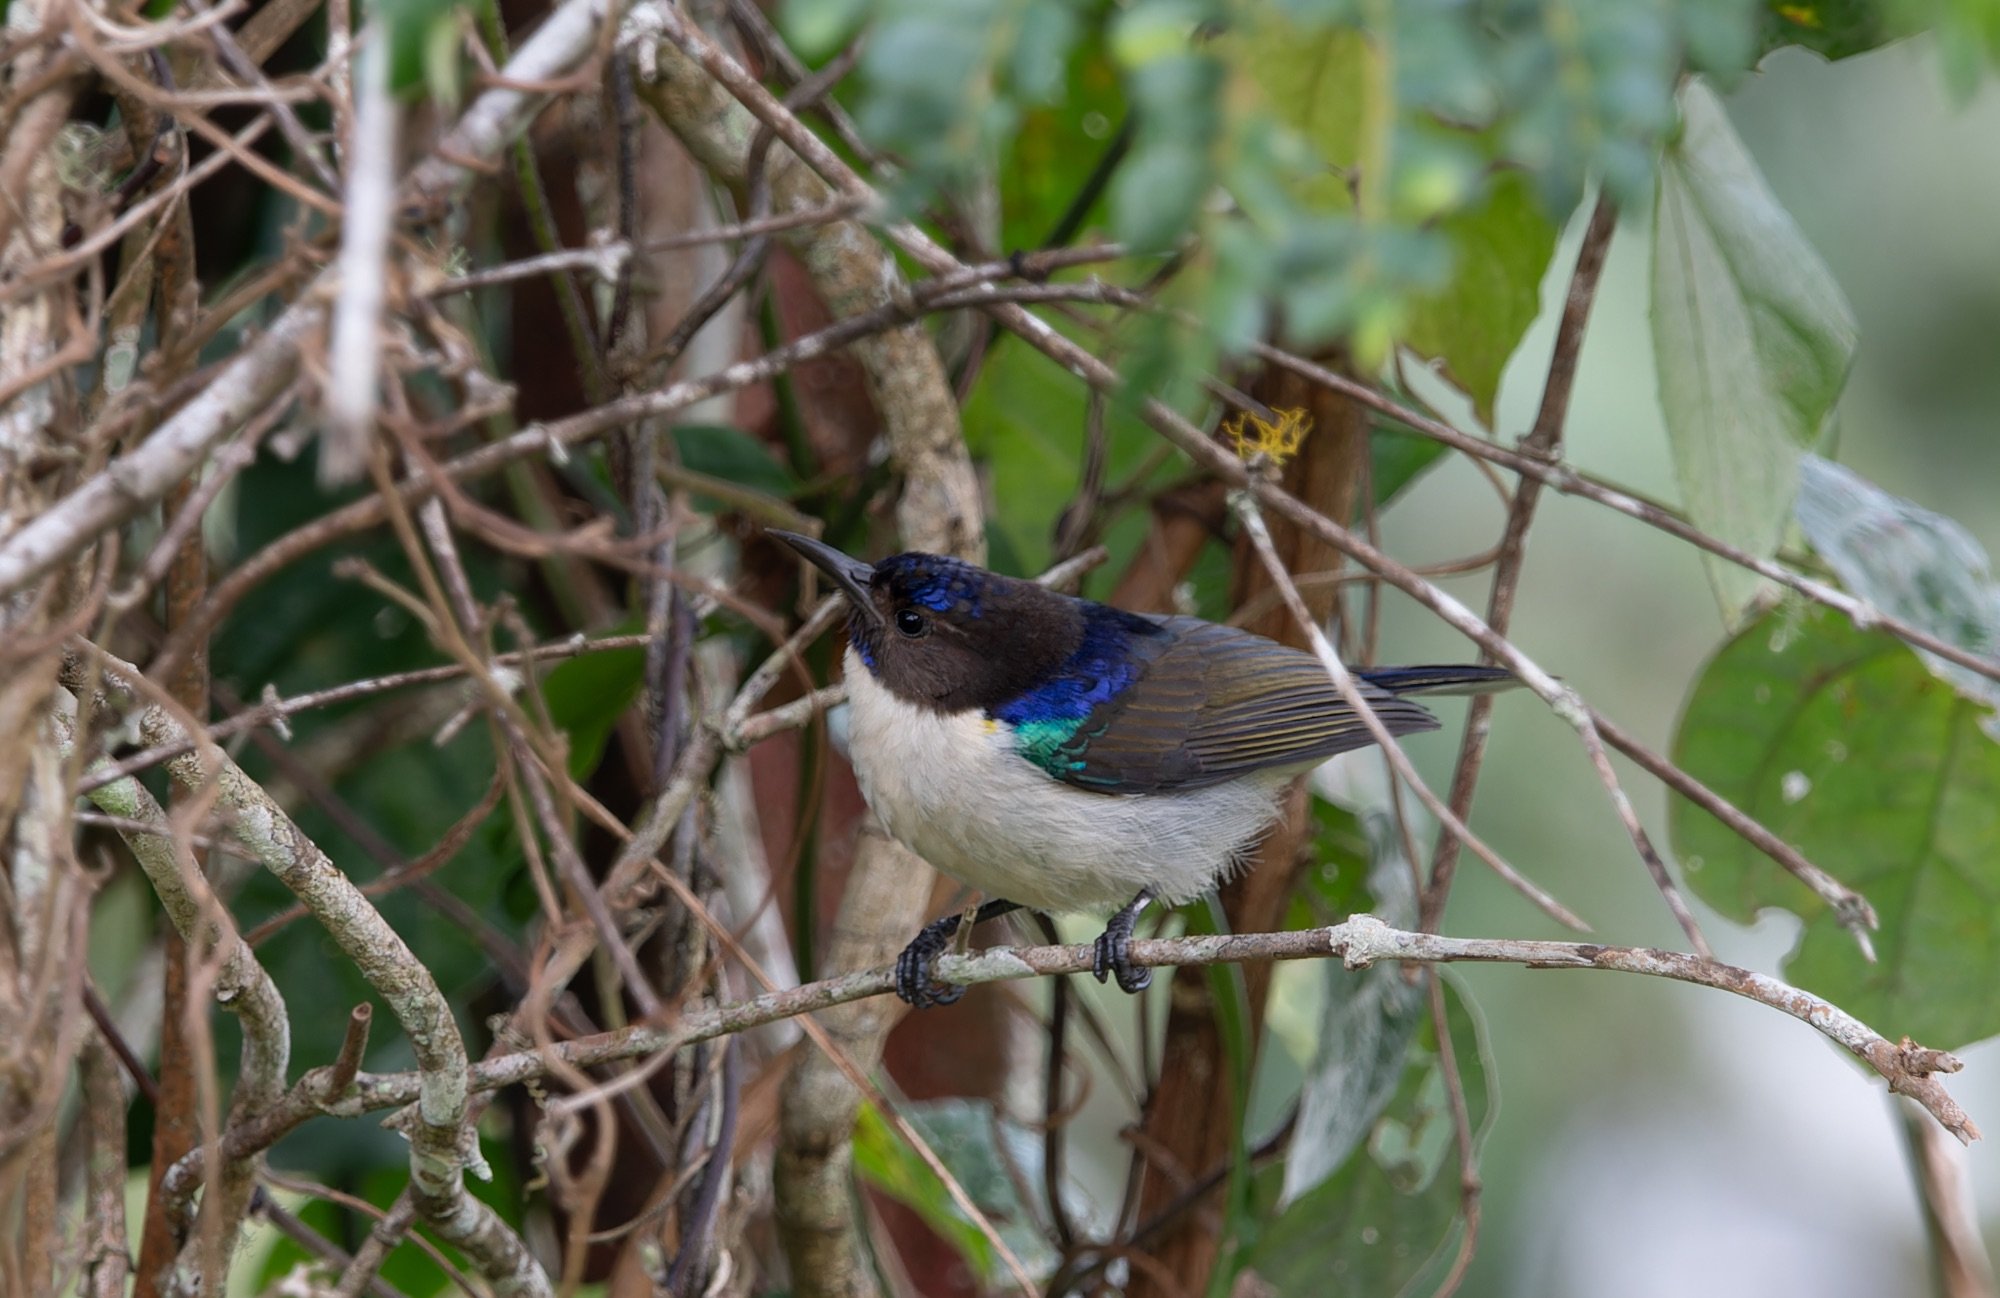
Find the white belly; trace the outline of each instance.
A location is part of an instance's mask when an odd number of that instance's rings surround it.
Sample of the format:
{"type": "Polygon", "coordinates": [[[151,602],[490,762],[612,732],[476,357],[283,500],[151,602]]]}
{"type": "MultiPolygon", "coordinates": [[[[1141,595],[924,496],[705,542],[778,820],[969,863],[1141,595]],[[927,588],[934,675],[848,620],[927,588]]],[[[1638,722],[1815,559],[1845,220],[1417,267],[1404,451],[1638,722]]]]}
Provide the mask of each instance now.
{"type": "Polygon", "coordinates": [[[1282,771],[1183,793],[1111,796],[1063,784],[1016,753],[1007,728],[974,714],[948,717],[905,703],[878,683],[850,647],[846,655],[851,760],[867,802],[889,832],[941,871],[986,894],[1047,912],[1106,912],[1126,904],[1145,886],[1169,904],[1187,900],[1214,886],[1275,816],[1277,791],[1290,776],[1282,771]]]}

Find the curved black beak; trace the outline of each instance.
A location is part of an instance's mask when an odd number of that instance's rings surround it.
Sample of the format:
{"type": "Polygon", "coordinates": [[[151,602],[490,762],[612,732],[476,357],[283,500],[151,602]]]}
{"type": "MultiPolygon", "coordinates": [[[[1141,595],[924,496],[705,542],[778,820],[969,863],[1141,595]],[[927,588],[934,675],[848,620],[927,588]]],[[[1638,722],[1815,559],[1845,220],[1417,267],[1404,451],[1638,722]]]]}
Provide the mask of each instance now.
{"type": "Polygon", "coordinates": [[[871,618],[880,618],[870,594],[870,582],[874,572],[873,565],[851,557],[836,548],[804,535],[777,529],[767,529],[769,535],[783,542],[826,574],[847,597],[853,606],[871,618]]]}

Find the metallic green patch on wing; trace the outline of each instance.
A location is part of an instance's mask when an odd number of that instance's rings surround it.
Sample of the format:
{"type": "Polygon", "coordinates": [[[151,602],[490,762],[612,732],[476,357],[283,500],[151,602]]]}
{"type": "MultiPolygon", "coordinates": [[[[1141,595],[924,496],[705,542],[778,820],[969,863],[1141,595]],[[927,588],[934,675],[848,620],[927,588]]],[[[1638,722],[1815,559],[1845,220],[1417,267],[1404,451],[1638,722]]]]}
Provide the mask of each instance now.
{"type": "Polygon", "coordinates": [[[1013,727],[1016,752],[1056,778],[1081,769],[1084,763],[1081,758],[1064,752],[1062,748],[1073,739],[1083,722],[1083,718],[1058,718],[1028,721],[1013,727]]]}

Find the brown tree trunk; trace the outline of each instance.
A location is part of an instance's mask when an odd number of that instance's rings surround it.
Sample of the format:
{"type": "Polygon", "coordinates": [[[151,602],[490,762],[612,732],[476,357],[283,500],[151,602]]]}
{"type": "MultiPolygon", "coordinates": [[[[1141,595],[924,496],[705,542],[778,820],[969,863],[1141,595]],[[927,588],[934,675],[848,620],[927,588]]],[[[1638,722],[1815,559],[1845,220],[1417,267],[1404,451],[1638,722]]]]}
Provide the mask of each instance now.
{"type": "MultiPolygon", "coordinates": [[[[1215,1194],[1191,1205],[1182,1202],[1187,1184],[1224,1162],[1231,1147],[1234,1105],[1229,1071],[1206,970],[1185,968],[1174,975],[1159,1079],[1146,1107],[1141,1144],[1146,1160],[1137,1219],[1142,1226],[1172,1208],[1177,1213],[1171,1225],[1156,1235],[1148,1250],[1164,1265],[1133,1269],[1132,1298],[1170,1298],[1203,1291],[1214,1266],[1220,1241],[1206,1210],[1215,1194]]],[[[1283,486],[1335,520],[1349,519],[1354,511],[1368,448],[1366,412],[1336,394],[1312,386],[1285,370],[1262,373],[1248,392],[1273,409],[1305,408],[1314,428],[1284,473],[1283,486]]],[[[1232,932],[1269,932],[1280,925],[1307,832],[1306,796],[1301,784],[1289,793],[1284,818],[1256,849],[1249,868],[1221,888],[1219,896],[1232,932]]],[[[1271,580],[1246,542],[1237,546],[1233,605],[1270,604],[1246,624],[1253,631],[1302,648],[1306,640],[1281,603],[1263,598],[1273,590],[1271,580]]],[[[1281,519],[1269,519],[1273,538],[1284,565],[1295,576],[1332,573],[1341,563],[1338,551],[1281,519]]],[[[1253,1042],[1260,1031],[1271,972],[1268,962],[1244,965],[1253,1042]]],[[[1302,591],[1316,618],[1325,619],[1335,606],[1335,587],[1315,582],[1302,591]]]]}

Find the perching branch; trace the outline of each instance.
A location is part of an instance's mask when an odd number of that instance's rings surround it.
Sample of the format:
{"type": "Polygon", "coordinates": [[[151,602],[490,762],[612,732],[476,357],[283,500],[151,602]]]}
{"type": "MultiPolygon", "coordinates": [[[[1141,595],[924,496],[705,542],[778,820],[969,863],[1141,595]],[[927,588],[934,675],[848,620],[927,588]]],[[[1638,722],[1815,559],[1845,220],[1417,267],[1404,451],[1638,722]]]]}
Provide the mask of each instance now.
{"type": "MultiPolygon", "coordinates": [[[[1678,952],[1571,942],[1451,937],[1395,929],[1368,915],[1357,915],[1329,928],[1266,933],[1133,940],[1132,961],[1140,966],[1163,967],[1338,957],[1352,970],[1387,960],[1423,964],[1470,962],[1521,964],[1536,969],[1599,969],[1646,975],[1713,988],[1780,1010],[1814,1028],[1867,1065],[1897,1093],[1908,1095],[1963,1142],[1979,1139],[1978,1127],[1935,1078],[1962,1069],[1956,1056],[1907,1041],[1891,1042],[1831,1003],[1767,975],[1678,952]]],[[[473,1066],[469,1085],[478,1092],[540,1080],[560,1066],[582,1068],[655,1054],[894,991],[893,968],[885,967],[843,975],[721,1006],[692,1008],[672,1024],[641,1025],[557,1043],[546,1051],[522,1051],[498,1056],[473,1066]]],[[[280,1109],[257,1128],[231,1132],[226,1151],[271,1143],[319,1111],[343,1117],[410,1104],[419,1097],[419,1073],[359,1074],[346,1093],[322,1103],[306,1096],[316,1085],[317,1070],[305,1074],[280,1109]]],[[[963,986],[1084,972],[1093,966],[1090,945],[1054,945],[941,956],[936,971],[940,981],[963,986]]]]}

